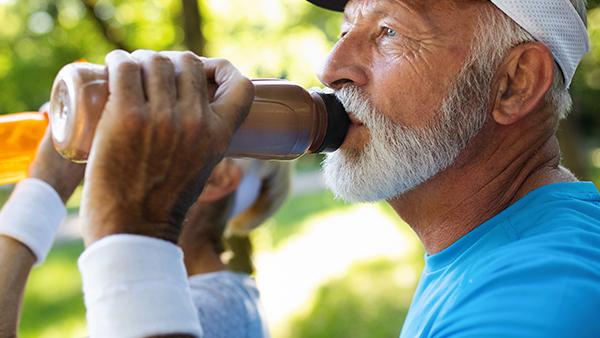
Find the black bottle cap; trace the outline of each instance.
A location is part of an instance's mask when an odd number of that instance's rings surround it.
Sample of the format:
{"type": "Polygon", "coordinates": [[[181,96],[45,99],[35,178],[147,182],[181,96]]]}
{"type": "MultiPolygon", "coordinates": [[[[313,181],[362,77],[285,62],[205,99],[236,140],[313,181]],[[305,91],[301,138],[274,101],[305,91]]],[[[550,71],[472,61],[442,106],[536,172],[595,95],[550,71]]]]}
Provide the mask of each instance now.
{"type": "Polygon", "coordinates": [[[332,152],[338,149],[344,141],[350,125],[350,121],[348,115],[340,101],[336,98],[334,94],[328,93],[318,93],[325,105],[327,113],[327,128],[325,137],[323,143],[317,151],[318,153],[327,152],[332,152]]]}

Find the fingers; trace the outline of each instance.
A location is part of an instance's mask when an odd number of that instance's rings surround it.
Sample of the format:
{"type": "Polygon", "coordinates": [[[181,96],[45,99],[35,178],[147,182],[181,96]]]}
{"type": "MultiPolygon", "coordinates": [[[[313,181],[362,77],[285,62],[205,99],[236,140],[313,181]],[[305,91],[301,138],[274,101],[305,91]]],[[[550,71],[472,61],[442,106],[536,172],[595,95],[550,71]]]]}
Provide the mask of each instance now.
{"type": "Polygon", "coordinates": [[[119,104],[126,103],[133,106],[145,104],[144,91],[142,86],[141,71],[140,65],[127,53],[121,50],[116,50],[111,52],[107,55],[105,60],[108,68],[109,84],[109,91],[111,94],[111,99],[119,104]]]}
{"type": "Polygon", "coordinates": [[[149,170],[151,175],[162,172],[169,166],[177,144],[178,130],[177,126],[178,122],[179,111],[177,108],[177,100],[176,75],[175,67],[171,60],[163,55],[154,51],[146,50],[136,50],[131,55],[142,67],[143,86],[145,91],[149,107],[149,120],[153,127],[151,130],[151,143],[154,147],[154,151],[163,155],[156,162],[153,168],[149,170]]]}
{"type": "Polygon", "coordinates": [[[130,56],[141,65],[142,71],[143,87],[152,112],[161,114],[170,113],[177,100],[176,76],[174,64],[166,57],[156,52],[148,50],[136,50],[130,56]]]}
{"type": "Polygon", "coordinates": [[[212,109],[216,112],[226,121],[235,128],[239,126],[247,114],[254,98],[254,87],[251,81],[244,76],[229,62],[223,59],[202,59],[204,63],[204,68],[207,78],[214,81],[218,87],[213,101],[210,105],[212,109]]]}

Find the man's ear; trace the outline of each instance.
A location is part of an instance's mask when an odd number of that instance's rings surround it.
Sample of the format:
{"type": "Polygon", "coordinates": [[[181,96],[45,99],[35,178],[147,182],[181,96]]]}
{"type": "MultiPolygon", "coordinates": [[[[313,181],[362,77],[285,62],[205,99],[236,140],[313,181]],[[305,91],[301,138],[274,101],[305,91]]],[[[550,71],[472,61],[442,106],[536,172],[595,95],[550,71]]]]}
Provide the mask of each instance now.
{"type": "Polygon", "coordinates": [[[242,178],[242,168],[233,161],[229,159],[223,159],[213,170],[202,192],[198,198],[198,202],[210,203],[215,202],[232,193],[236,190],[240,183],[242,178]]]}
{"type": "Polygon", "coordinates": [[[545,95],[552,85],[554,77],[554,60],[549,48],[539,42],[527,42],[512,49],[503,64],[499,67],[496,78],[496,93],[492,108],[492,117],[498,123],[504,125],[512,124],[539,108],[543,102],[545,95]]]}

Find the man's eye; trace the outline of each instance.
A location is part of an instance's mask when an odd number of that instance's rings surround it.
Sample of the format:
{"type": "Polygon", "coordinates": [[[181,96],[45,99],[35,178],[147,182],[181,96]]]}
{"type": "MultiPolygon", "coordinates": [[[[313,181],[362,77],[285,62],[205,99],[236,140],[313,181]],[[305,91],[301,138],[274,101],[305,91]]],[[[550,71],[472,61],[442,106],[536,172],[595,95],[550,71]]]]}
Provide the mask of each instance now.
{"type": "Polygon", "coordinates": [[[397,32],[393,29],[388,27],[383,27],[383,33],[388,37],[393,37],[397,36],[397,32]]]}
{"type": "Polygon", "coordinates": [[[342,31],[340,34],[339,38],[341,39],[342,38],[346,36],[348,32],[346,31],[342,31]]]}

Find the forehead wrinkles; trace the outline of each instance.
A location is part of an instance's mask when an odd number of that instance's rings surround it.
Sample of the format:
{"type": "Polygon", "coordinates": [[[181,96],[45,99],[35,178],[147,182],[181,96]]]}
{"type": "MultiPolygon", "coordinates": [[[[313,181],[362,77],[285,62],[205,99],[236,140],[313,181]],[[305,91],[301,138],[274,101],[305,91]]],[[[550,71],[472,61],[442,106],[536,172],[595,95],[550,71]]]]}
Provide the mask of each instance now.
{"type": "Polygon", "coordinates": [[[429,32],[437,28],[434,18],[433,12],[439,10],[439,2],[446,2],[442,0],[350,0],[347,5],[344,12],[344,18],[346,23],[354,23],[359,19],[363,18],[370,19],[393,18],[397,22],[404,24],[416,31],[429,32]]]}
{"type": "Polygon", "coordinates": [[[392,14],[390,11],[401,10],[414,16],[422,20],[428,19],[428,15],[427,10],[431,7],[430,3],[434,3],[437,1],[425,0],[349,0],[344,12],[344,17],[346,20],[351,22],[355,17],[372,15],[379,16],[386,16],[392,14]]]}

